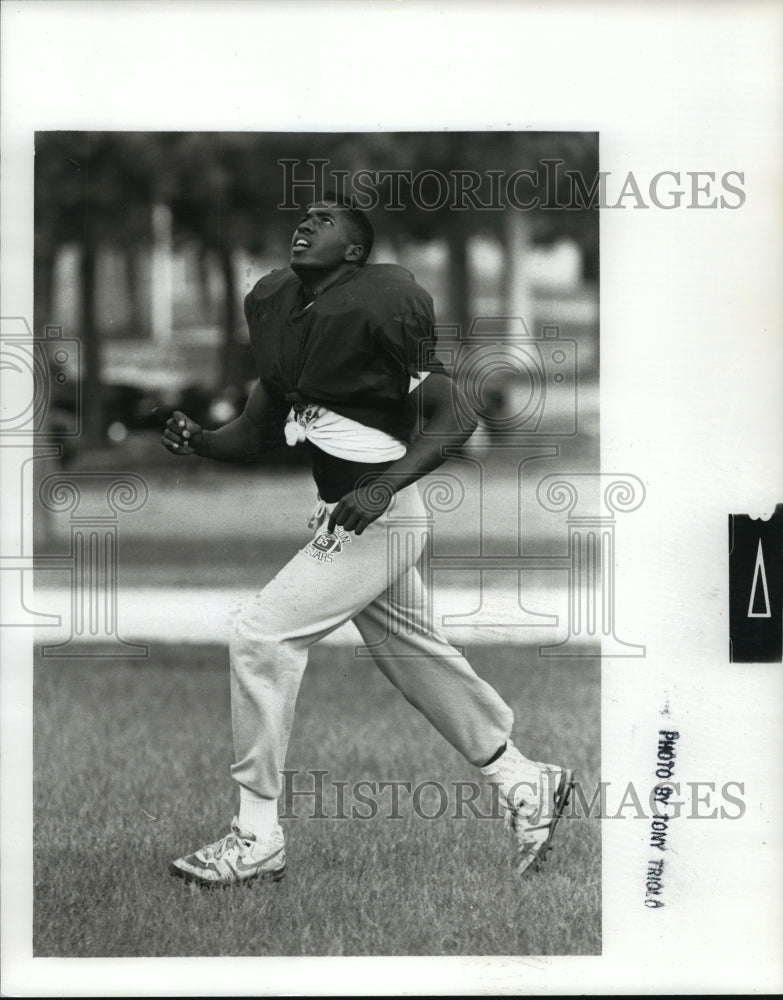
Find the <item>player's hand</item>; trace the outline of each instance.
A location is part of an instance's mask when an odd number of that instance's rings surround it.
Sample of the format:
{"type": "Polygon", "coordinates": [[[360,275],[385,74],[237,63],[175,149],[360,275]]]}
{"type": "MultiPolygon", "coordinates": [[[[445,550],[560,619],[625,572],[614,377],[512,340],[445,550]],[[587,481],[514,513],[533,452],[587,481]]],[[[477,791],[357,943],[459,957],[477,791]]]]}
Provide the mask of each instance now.
{"type": "Polygon", "coordinates": [[[176,455],[189,455],[195,453],[201,440],[203,428],[180,411],[175,411],[167,422],[161,442],[167,450],[176,455]]]}
{"type": "Polygon", "coordinates": [[[331,513],[328,524],[328,530],[333,533],[336,525],[340,525],[347,531],[354,531],[357,536],[362,534],[366,527],[380,517],[388,509],[395,491],[387,482],[375,481],[367,485],[360,487],[343,497],[337,504],[331,513]]]}

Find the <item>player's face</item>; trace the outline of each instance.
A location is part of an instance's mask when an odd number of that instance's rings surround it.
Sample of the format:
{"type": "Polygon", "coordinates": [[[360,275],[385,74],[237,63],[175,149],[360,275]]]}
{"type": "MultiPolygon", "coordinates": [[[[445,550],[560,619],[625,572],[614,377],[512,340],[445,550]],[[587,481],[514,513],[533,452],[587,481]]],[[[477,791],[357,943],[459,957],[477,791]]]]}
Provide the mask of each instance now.
{"type": "Polygon", "coordinates": [[[291,264],[295,267],[333,270],[346,261],[356,260],[356,250],[348,228],[345,210],[323,201],[310,207],[297,226],[291,242],[291,264]]]}

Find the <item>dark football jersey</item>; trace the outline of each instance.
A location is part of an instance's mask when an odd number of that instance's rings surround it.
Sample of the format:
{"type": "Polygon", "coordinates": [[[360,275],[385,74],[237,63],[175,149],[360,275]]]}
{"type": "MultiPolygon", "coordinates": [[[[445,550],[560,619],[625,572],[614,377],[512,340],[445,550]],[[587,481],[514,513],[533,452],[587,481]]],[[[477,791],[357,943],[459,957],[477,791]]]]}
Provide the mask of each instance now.
{"type": "Polygon", "coordinates": [[[422,371],[445,372],[435,352],[433,300],[406,269],[393,264],[366,265],[347,274],[309,301],[300,281],[290,268],[276,270],[262,278],[245,298],[245,311],[258,374],[270,394],[292,403],[316,403],[370,427],[380,429],[403,441],[409,440],[415,414],[409,395],[410,377],[422,371]]]}

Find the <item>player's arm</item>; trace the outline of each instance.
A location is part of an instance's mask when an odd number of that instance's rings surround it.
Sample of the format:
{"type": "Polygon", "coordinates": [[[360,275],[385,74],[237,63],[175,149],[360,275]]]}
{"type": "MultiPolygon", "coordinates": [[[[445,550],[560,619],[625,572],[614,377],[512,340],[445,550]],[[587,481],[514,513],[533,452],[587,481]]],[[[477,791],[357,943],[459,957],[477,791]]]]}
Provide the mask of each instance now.
{"type": "Polygon", "coordinates": [[[180,411],[175,411],[168,421],[161,442],[172,454],[180,455],[194,454],[223,462],[244,463],[255,461],[280,440],[281,430],[289,407],[274,398],[259,380],[252,391],[242,414],[234,420],[215,431],[207,431],[180,411]]]}
{"type": "MultiPolygon", "coordinates": [[[[332,512],[329,522],[329,531],[339,524],[358,535],[387,509],[393,495],[440,466],[445,460],[444,445],[458,446],[468,439],[477,425],[477,421],[457,420],[456,408],[460,391],[456,384],[446,375],[433,372],[414,390],[414,397],[423,420],[424,433],[418,432],[405,456],[393,463],[380,475],[341,499],[332,512]]],[[[461,413],[467,412],[463,402],[461,413]]]]}

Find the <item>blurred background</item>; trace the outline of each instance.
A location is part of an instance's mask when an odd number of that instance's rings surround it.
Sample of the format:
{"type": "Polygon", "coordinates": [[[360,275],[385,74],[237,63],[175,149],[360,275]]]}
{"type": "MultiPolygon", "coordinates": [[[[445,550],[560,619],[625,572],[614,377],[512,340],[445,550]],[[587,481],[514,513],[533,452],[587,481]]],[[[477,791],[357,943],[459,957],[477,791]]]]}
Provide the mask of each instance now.
{"type": "MultiPolygon", "coordinates": [[[[61,436],[62,460],[36,462],[38,481],[55,468],[135,472],[145,478],[151,494],[143,512],[122,518],[120,582],[131,587],[199,581],[228,588],[261,585],[302,540],[302,519],[291,510],[311,506],[314,492],[303,449],[283,448],[265,457],[261,470],[173,457],[158,444],[165,421],[176,407],[207,427],[220,426],[240,412],[255,377],[241,301],[268,270],[288,264],[291,234],[305,205],[342,183],[348,195],[360,171],[371,171],[375,185],[362,178],[362,197],[374,192],[379,206],[367,212],[377,233],[372,262],[400,262],[433,295],[438,323],[471,332],[489,327],[513,337],[523,328],[504,317],[521,317],[531,339],[553,329],[567,346],[569,375],[559,388],[551,379],[552,355],[540,357],[543,380],[537,388],[524,366],[502,366],[480,393],[482,423],[464,453],[480,457],[484,469],[449,463],[466,488],[466,499],[457,515],[444,515],[437,530],[446,549],[487,548],[494,537],[500,552],[519,534],[519,506],[525,507],[524,531],[536,551],[562,551],[567,541],[561,521],[518,494],[518,464],[507,449],[492,451],[493,428],[507,413],[530,412],[531,395],[548,390],[543,422],[523,428],[528,443],[554,446],[555,457],[530,467],[542,475],[559,470],[598,470],[599,265],[598,212],[574,200],[573,173],[589,191],[598,171],[598,133],[288,133],[37,132],[35,148],[35,337],[54,325],[79,344],[79,364],[62,386],[52,379],[47,431],[61,436]],[[458,196],[459,170],[479,174],[478,206],[458,196]],[[409,185],[389,177],[399,171],[431,175],[414,198],[409,185]],[[517,171],[534,171],[511,187],[507,180],[517,171]],[[529,210],[515,207],[514,198],[537,205],[529,210]]],[[[68,519],[35,506],[37,551],[62,552],[68,543],[68,519]]],[[[40,571],[36,587],[63,587],[60,571],[40,571]]]]}
{"type": "MultiPolygon", "coordinates": [[[[320,134],[38,132],[35,153],[35,329],[38,336],[49,323],[82,342],[83,420],[79,447],[123,443],[132,432],[160,426],[160,406],[189,405],[194,418],[218,424],[233,416],[254,376],[242,306],[243,296],[264,272],[287,264],[290,237],[301,210],[313,197],[311,189],[291,186],[290,179],[314,178],[314,188],[334,189],[336,180],[365,171],[437,172],[454,187],[453,170],[472,170],[484,177],[479,203],[505,204],[505,178],[522,169],[538,171],[539,187],[526,181],[515,188],[519,199],[538,199],[544,206],[533,210],[423,208],[402,182],[395,197],[405,210],[382,210],[395,196],[391,179],[375,186],[380,207],[369,213],[378,235],[373,260],[405,264],[434,297],[438,322],[468,325],[477,316],[523,316],[532,333],[541,323],[559,324],[583,343],[581,369],[586,377],[597,361],[598,212],[545,207],[552,194],[542,160],[560,159],[556,181],[561,205],[573,201],[567,171],[577,171],[590,183],[598,171],[596,134],[439,133],[366,134],[320,134]],[[493,195],[488,177],[493,170],[500,175],[493,195]]],[[[432,204],[443,200],[432,183],[419,191],[432,204]]]]}
{"type": "MultiPolygon", "coordinates": [[[[291,235],[304,207],[342,179],[377,176],[374,261],[404,264],[434,297],[441,356],[468,357],[455,373],[479,411],[480,425],[464,447],[421,484],[435,505],[429,545],[433,618],[523,720],[524,738],[546,760],[567,760],[587,786],[600,775],[600,681],[597,634],[607,617],[584,529],[586,597],[569,593],[570,569],[582,556],[561,509],[545,510],[536,491],[546,475],[595,473],[599,467],[598,372],[598,211],[572,205],[571,170],[590,191],[598,170],[597,135],[555,133],[270,134],[38,132],[35,149],[35,348],[40,438],[37,460],[23,464],[34,499],[35,591],[21,595],[41,649],[35,672],[36,955],[247,954],[531,954],[600,952],[600,832],[594,822],[563,831],[571,843],[555,863],[555,897],[523,894],[498,866],[501,832],[493,823],[394,823],[366,824],[297,824],[297,870],[287,889],[220,916],[160,878],[184,832],[210,839],[233,807],[227,631],[231,607],[263,587],[306,541],[316,491],[302,449],[282,447],[255,465],[235,466],[169,454],[159,443],[164,424],[175,407],[213,428],[239,413],[254,378],[241,300],[260,276],[288,263],[291,235]],[[319,159],[325,188],[287,185],[285,162],[300,181],[311,177],[319,159]],[[129,879],[116,880],[131,841],[137,845],[129,879]],[[427,176],[415,196],[395,171],[427,176]],[[480,182],[476,205],[458,195],[476,176],[480,182]],[[63,448],[57,459],[45,453],[53,439],[63,448]],[[472,874],[461,893],[454,872],[472,874]],[[379,920],[373,899],[390,898],[379,920]]],[[[349,622],[316,645],[303,681],[287,762],[307,788],[306,769],[322,768],[339,778],[474,779],[474,772],[373,668],[349,622]]]]}

